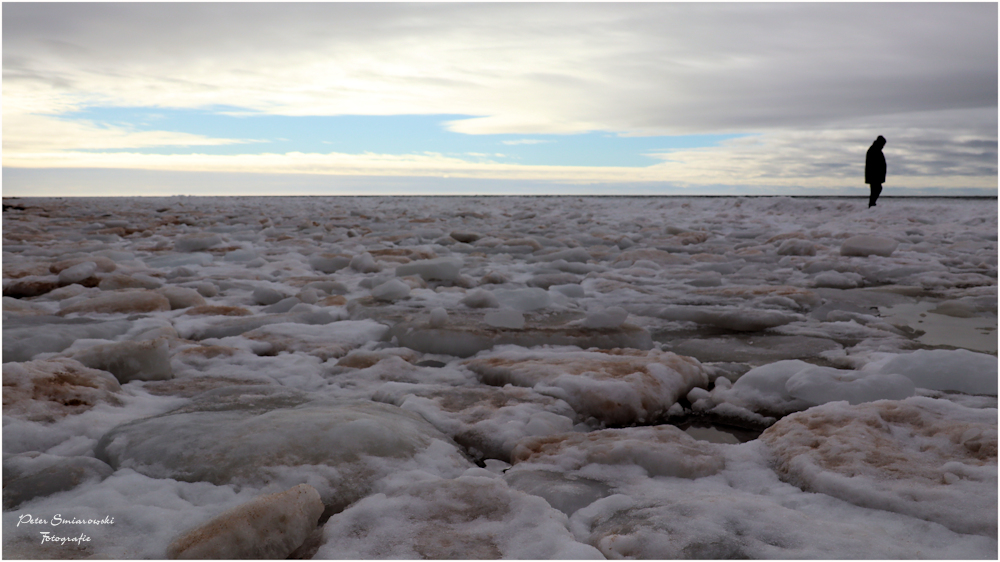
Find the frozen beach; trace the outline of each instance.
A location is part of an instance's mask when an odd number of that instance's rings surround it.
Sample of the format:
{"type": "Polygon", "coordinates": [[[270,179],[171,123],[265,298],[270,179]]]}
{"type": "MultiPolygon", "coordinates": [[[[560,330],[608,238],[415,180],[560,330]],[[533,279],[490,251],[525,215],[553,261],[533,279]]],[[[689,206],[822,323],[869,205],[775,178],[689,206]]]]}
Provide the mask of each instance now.
{"type": "Polygon", "coordinates": [[[627,197],[137,197],[133,198],[6,198],[3,206],[3,558],[616,558],[997,558],[997,199],[884,198],[870,210],[865,198],[627,197]]]}

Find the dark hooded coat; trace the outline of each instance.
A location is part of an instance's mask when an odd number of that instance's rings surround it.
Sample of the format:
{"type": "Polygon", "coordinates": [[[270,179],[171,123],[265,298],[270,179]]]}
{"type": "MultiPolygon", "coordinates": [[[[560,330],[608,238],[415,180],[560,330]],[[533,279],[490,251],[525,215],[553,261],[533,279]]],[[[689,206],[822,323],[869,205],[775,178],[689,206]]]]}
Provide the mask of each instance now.
{"type": "Polygon", "coordinates": [[[867,151],[865,170],[865,184],[881,184],[885,183],[886,173],[886,162],[882,150],[885,144],[885,140],[880,136],[867,151]]]}

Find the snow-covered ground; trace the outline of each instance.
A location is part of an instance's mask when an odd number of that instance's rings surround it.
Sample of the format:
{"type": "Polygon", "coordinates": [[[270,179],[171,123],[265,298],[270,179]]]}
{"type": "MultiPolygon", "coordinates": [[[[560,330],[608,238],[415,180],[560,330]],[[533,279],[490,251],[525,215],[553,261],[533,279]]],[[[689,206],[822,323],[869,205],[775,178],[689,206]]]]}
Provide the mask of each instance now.
{"type": "Polygon", "coordinates": [[[861,198],[406,197],[402,198],[137,198],[3,200],[3,554],[5,558],[313,557],[318,558],[997,558],[997,202],[992,199],[887,199],[871,210],[861,198]]]}

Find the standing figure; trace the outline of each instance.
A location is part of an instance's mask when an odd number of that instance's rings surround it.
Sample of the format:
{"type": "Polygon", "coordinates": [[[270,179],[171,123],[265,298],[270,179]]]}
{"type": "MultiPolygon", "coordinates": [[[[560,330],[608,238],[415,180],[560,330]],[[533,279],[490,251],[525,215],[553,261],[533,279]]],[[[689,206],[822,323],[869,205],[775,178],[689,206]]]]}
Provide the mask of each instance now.
{"type": "Polygon", "coordinates": [[[871,190],[869,202],[869,208],[875,206],[878,197],[882,190],[882,185],[885,181],[886,173],[886,162],[882,150],[886,143],[886,139],[883,136],[879,135],[867,152],[865,170],[865,183],[869,184],[871,190]]]}

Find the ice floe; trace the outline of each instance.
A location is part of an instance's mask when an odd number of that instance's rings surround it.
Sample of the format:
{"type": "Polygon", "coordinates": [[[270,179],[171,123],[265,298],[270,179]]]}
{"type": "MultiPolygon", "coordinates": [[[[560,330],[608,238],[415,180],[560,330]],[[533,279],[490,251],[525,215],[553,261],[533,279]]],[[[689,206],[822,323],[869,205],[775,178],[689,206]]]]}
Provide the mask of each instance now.
{"type": "Polygon", "coordinates": [[[787,198],[484,198],[153,198],[23,198],[3,212],[3,556],[9,558],[311,557],[316,558],[975,558],[996,559],[997,213],[979,200],[896,198],[869,210],[863,200],[787,198]],[[25,515],[42,522],[57,516],[107,522],[62,527],[91,537],[88,543],[41,544],[42,524],[20,523],[25,515]]]}

